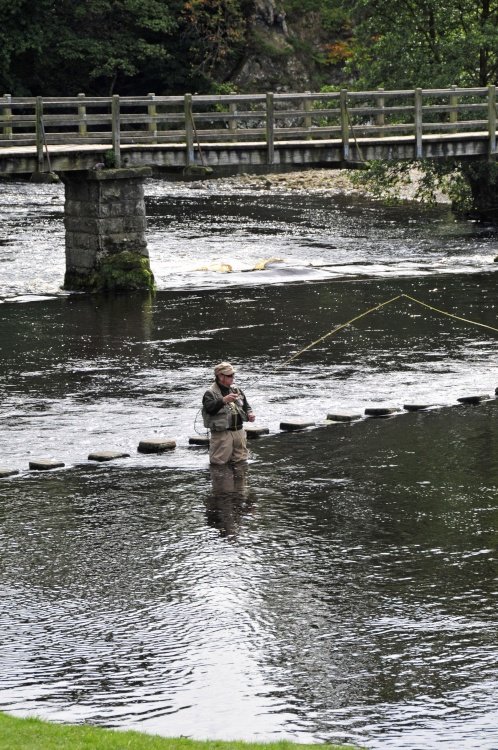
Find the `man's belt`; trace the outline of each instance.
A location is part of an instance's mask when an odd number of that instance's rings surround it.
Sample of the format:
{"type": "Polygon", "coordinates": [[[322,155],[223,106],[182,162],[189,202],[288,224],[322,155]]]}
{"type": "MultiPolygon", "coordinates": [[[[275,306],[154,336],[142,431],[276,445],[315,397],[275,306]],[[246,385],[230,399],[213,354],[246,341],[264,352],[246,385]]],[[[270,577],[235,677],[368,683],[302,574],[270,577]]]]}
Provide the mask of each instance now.
{"type": "Polygon", "coordinates": [[[243,427],[241,424],[240,426],[232,427],[228,428],[230,432],[231,431],[238,431],[244,428],[243,427]]]}

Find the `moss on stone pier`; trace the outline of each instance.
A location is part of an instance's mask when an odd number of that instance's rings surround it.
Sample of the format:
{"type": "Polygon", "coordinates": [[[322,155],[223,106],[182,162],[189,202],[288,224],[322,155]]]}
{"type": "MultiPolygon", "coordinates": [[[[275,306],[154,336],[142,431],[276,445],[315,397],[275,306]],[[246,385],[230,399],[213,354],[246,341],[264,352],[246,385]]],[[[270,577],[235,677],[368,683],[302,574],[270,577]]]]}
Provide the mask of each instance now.
{"type": "Polygon", "coordinates": [[[105,257],[96,269],[87,274],[83,274],[76,272],[66,272],[64,284],[65,289],[77,291],[104,292],[116,293],[138,291],[154,291],[155,287],[153,274],[150,268],[149,258],[140,254],[129,251],[124,251],[105,257]]]}
{"type": "Polygon", "coordinates": [[[150,268],[149,258],[130,251],[124,251],[117,254],[108,256],[102,261],[96,273],[98,277],[97,283],[99,290],[112,292],[140,290],[149,291],[154,291],[154,277],[150,268]]]}

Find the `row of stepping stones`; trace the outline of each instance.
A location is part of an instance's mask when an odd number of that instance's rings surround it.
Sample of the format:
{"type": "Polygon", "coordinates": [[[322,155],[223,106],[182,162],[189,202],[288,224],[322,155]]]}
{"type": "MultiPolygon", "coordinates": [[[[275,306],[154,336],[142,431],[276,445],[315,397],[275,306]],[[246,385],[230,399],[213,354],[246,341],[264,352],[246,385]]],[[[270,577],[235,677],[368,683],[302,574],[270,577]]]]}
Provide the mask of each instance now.
{"type": "MultiPolygon", "coordinates": [[[[318,423],[311,420],[293,419],[280,422],[280,430],[289,432],[302,430],[313,427],[337,423],[347,423],[359,420],[364,416],[372,418],[384,418],[389,417],[404,410],[410,412],[422,411],[434,408],[437,404],[417,403],[407,403],[402,408],[385,406],[367,407],[363,414],[351,412],[337,411],[328,413],[325,421],[318,423]]],[[[457,399],[458,403],[475,405],[494,398],[488,394],[480,394],[461,397],[457,399]]],[[[247,425],[245,429],[249,438],[269,433],[269,428],[259,428],[247,425]]],[[[195,436],[188,439],[191,445],[209,445],[209,436],[195,436]]],[[[498,396],[498,386],[495,390],[495,396],[498,396]]]]}
{"type": "MultiPolygon", "coordinates": [[[[366,407],[363,415],[359,413],[340,411],[328,412],[326,420],[318,425],[324,425],[338,423],[349,423],[360,419],[364,416],[372,418],[386,418],[403,411],[399,408],[386,406],[366,407]]],[[[160,438],[151,438],[140,441],[137,448],[138,452],[146,454],[163,453],[176,448],[176,441],[172,439],[160,438]]],[[[316,421],[299,419],[291,419],[280,422],[280,430],[288,432],[297,431],[317,426],[316,421]]],[[[29,461],[29,469],[33,471],[43,471],[65,467],[64,462],[42,458],[29,461]]],[[[104,462],[116,459],[130,457],[129,453],[117,451],[102,451],[89,453],[88,461],[104,462]]],[[[492,398],[488,393],[461,397],[456,400],[460,403],[477,405],[492,398]]],[[[253,439],[269,433],[269,428],[246,424],[245,428],[248,438],[253,439]]],[[[413,412],[427,410],[437,405],[422,403],[410,403],[403,406],[404,411],[413,412]]],[[[189,438],[189,446],[209,446],[209,435],[196,435],[189,438]]],[[[0,479],[19,474],[19,470],[0,467],[0,479]]],[[[498,386],[495,390],[495,397],[498,396],[498,386]]]]}

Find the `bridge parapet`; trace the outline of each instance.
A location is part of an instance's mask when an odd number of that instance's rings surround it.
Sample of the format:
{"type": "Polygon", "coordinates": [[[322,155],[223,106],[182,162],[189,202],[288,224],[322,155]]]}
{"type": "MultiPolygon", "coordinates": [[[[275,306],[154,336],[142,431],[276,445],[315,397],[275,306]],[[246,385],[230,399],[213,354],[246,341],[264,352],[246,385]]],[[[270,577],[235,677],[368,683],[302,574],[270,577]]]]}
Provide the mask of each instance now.
{"type": "MultiPolygon", "coordinates": [[[[282,146],[306,143],[321,145],[329,142],[340,143],[340,155],[343,162],[366,160],[363,151],[373,141],[380,142],[390,139],[413,143],[412,159],[424,157],[424,142],[436,136],[442,140],[477,133],[487,139],[486,153],[494,159],[496,152],[496,87],[461,88],[454,86],[444,89],[350,91],[229,95],[142,96],[132,97],[92,97],[81,94],[75,97],[14,97],[8,94],[0,98],[0,150],[36,149],[36,171],[50,169],[50,153],[55,147],[94,148],[100,150],[103,159],[120,167],[125,150],[156,147],[156,151],[182,151],[181,163],[186,167],[207,162],[203,151],[209,146],[231,150],[244,145],[264,151],[264,161],[269,166],[276,162],[275,152],[282,146]]],[[[26,171],[18,159],[9,171],[26,171]]],[[[81,162],[69,163],[64,169],[81,169],[81,162]]]]}

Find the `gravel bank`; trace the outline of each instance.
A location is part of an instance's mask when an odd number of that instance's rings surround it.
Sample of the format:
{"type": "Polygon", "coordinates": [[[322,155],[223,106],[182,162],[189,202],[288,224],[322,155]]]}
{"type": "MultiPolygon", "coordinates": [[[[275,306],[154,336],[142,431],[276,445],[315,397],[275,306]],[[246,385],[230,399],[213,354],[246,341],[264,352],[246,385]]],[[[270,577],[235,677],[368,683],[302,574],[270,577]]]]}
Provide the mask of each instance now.
{"type": "MultiPolygon", "coordinates": [[[[299,191],[357,196],[372,197],[367,188],[354,185],[351,179],[352,171],[343,169],[311,169],[295,172],[277,173],[260,175],[246,174],[230,177],[191,183],[190,187],[194,188],[203,186],[218,185],[226,189],[241,190],[252,190],[299,191]]],[[[398,198],[404,201],[415,201],[417,185],[421,175],[417,170],[413,170],[410,176],[412,182],[400,186],[398,198]]],[[[449,197],[440,192],[437,196],[437,203],[449,203],[449,197]]]]}

